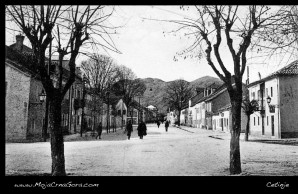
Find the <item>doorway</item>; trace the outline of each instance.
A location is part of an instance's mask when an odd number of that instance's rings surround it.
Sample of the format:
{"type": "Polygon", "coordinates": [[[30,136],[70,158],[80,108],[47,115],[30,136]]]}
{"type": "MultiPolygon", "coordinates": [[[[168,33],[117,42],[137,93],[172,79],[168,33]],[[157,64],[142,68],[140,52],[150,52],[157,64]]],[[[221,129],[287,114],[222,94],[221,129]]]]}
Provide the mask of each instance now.
{"type": "Polygon", "coordinates": [[[271,126],[272,132],[272,136],[274,136],[274,116],[271,116],[271,126]]]}

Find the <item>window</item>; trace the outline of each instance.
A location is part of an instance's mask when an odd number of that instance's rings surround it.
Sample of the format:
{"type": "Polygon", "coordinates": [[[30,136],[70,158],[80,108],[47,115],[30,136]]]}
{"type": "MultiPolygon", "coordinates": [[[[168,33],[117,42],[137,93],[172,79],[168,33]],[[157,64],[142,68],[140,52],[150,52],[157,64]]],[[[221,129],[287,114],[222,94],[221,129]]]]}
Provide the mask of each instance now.
{"type": "Polygon", "coordinates": [[[35,130],[35,120],[33,118],[31,124],[31,129],[34,130],[35,130]]]}
{"type": "Polygon", "coordinates": [[[118,110],[118,115],[121,116],[121,110],[118,110]]]}
{"type": "Polygon", "coordinates": [[[268,96],[268,88],[266,88],[266,96],[268,96]]]}
{"type": "Polygon", "coordinates": [[[261,98],[261,94],[260,96],[261,92],[262,91],[258,90],[257,95],[258,95],[258,99],[256,100],[260,100],[261,98]]]}
{"type": "Polygon", "coordinates": [[[81,98],[81,94],[80,90],[77,91],[78,93],[77,97],[80,98],[81,98]]]}
{"type": "Polygon", "coordinates": [[[254,127],[256,125],[255,118],[254,116],[254,127]]]}
{"type": "Polygon", "coordinates": [[[127,114],[126,113],[126,110],[123,110],[123,115],[127,114]]]}
{"type": "Polygon", "coordinates": [[[271,97],[273,97],[273,88],[271,86],[271,97]]]}
{"type": "Polygon", "coordinates": [[[267,127],[269,122],[268,119],[268,115],[267,117],[267,127]]]}
{"type": "Polygon", "coordinates": [[[252,98],[254,101],[255,97],[255,92],[252,92],[252,98]]]}
{"type": "Polygon", "coordinates": [[[64,126],[64,114],[62,114],[61,125],[64,126]]]}
{"type": "Polygon", "coordinates": [[[69,125],[68,124],[68,114],[66,114],[65,122],[65,126],[69,125]]]}

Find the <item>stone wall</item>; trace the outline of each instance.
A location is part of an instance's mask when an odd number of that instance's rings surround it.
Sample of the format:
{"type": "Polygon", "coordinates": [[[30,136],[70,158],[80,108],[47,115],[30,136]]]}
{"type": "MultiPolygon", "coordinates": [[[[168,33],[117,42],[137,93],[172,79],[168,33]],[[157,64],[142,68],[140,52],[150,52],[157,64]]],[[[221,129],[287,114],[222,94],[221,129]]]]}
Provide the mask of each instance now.
{"type": "Polygon", "coordinates": [[[5,113],[5,133],[6,141],[25,140],[27,131],[28,109],[29,100],[30,80],[30,75],[21,71],[12,65],[8,62],[5,62],[5,80],[6,84],[5,113]]]}

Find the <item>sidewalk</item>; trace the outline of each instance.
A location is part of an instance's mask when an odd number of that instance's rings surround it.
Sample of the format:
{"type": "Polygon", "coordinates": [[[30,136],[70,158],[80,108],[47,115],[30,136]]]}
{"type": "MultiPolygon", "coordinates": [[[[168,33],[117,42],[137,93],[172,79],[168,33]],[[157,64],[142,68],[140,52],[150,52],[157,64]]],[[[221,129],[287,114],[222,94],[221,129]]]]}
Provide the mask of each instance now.
{"type": "MultiPolygon", "coordinates": [[[[274,144],[289,145],[293,145],[298,146],[298,138],[277,139],[273,139],[269,137],[261,137],[249,135],[248,141],[250,142],[269,143],[274,144]]],[[[210,136],[209,137],[220,139],[223,139],[230,140],[231,136],[230,137],[230,133],[220,131],[203,129],[201,128],[196,128],[184,126],[179,126],[181,127],[175,126],[177,128],[181,128],[179,129],[187,131],[191,133],[200,133],[204,131],[208,133],[208,132],[213,134],[210,136]]],[[[240,136],[240,140],[243,141],[244,141],[245,134],[241,132],[240,136]]]]}

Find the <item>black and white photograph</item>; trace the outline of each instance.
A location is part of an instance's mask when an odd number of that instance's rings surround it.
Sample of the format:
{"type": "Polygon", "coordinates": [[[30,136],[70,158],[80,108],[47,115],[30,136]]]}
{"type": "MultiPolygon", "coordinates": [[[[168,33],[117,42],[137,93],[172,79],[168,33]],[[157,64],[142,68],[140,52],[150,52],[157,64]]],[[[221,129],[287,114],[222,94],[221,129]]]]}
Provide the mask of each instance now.
{"type": "Polygon", "coordinates": [[[267,191],[297,191],[297,180],[288,179],[298,177],[298,5],[96,5],[5,5],[5,177],[9,179],[10,188],[19,191],[35,188],[44,191],[48,189],[84,188],[102,192],[120,189],[111,177],[121,177],[122,190],[136,190],[128,187],[139,184],[138,180],[145,182],[142,190],[152,190],[155,183],[174,190],[184,184],[186,189],[205,186],[204,179],[211,187],[211,179],[220,184],[233,184],[235,176],[242,191],[249,185],[255,184],[267,191]],[[193,178],[190,185],[177,181],[162,184],[168,178],[193,178]],[[62,178],[44,181],[42,177],[67,177],[68,182],[62,178]],[[108,177],[110,189],[103,182],[101,177],[108,177]],[[248,177],[256,177],[256,184],[248,177]],[[14,182],[14,178],[27,177],[14,182]]]}

